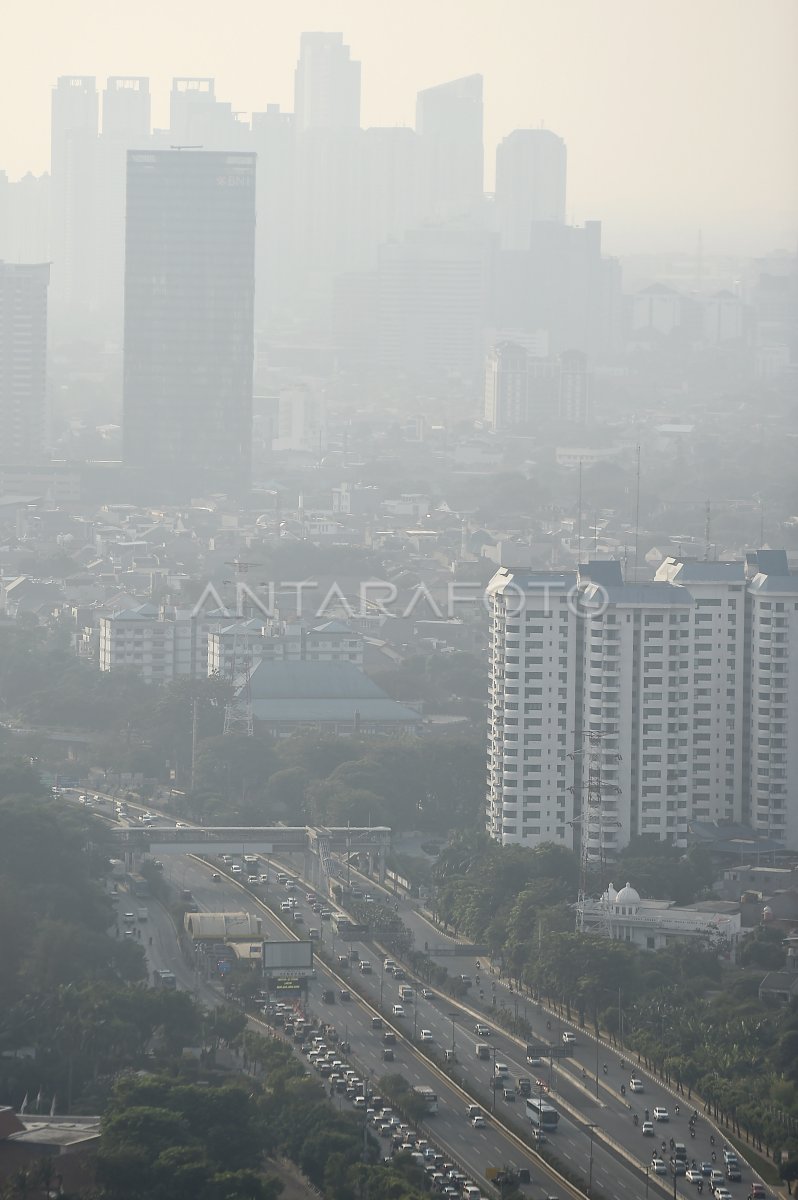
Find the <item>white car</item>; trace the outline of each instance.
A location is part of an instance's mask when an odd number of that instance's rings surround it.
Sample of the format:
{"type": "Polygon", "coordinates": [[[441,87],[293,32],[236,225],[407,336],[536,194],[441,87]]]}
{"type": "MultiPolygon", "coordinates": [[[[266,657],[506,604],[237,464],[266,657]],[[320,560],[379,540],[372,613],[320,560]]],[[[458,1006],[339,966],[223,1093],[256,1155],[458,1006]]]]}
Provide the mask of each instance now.
{"type": "Polygon", "coordinates": [[[486,1123],[484,1117],[480,1115],[476,1115],[471,1119],[471,1123],[474,1128],[486,1128],[486,1123]]]}
{"type": "Polygon", "coordinates": [[[716,1186],[714,1193],[715,1200],[733,1200],[732,1192],[724,1186],[716,1186]]]}
{"type": "Polygon", "coordinates": [[[573,1032],[567,1031],[562,1033],[562,1041],[563,1045],[576,1045],[576,1036],[573,1032]]]}
{"type": "Polygon", "coordinates": [[[631,1077],[629,1085],[629,1090],[634,1093],[642,1093],[644,1090],[643,1082],[639,1079],[635,1077],[631,1077]]]}
{"type": "Polygon", "coordinates": [[[435,998],[435,993],[431,989],[427,987],[423,987],[421,990],[421,994],[424,999],[430,1000],[435,998]]]}
{"type": "Polygon", "coordinates": [[[491,1036],[491,1030],[488,1025],[481,1023],[477,1023],[474,1027],[474,1033],[479,1037],[485,1038],[491,1036]]]}
{"type": "Polygon", "coordinates": [[[420,1033],[420,1041],[425,1042],[432,1042],[434,1039],[431,1031],[427,1029],[422,1029],[420,1033]]]}
{"type": "Polygon", "coordinates": [[[667,1108],[658,1106],[653,1109],[653,1115],[654,1121],[663,1122],[669,1122],[669,1112],[667,1108]]]}
{"type": "Polygon", "coordinates": [[[686,1171],[685,1176],[686,1179],[689,1183],[696,1184],[703,1181],[702,1173],[699,1169],[691,1168],[686,1171]]]}
{"type": "Polygon", "coordinates": [[[238,875],[242,874],[242,869],[240,865],[234,862],[231,867],[231,874],[238,875]]]}
{"type": "Polygon", "coordinates": [[[667,1166],[662,1158],[654,1157],[651,1163],[651,1168],[656,1175],[663,1176],[667,1175],[667,1166]]]}
{"type": "Polygon", "coordinates": [[[394,1017],[403,1017],[405,1014],[405,1010],[402,1004],[394,1004],[392,1011],[394,1017]]]}

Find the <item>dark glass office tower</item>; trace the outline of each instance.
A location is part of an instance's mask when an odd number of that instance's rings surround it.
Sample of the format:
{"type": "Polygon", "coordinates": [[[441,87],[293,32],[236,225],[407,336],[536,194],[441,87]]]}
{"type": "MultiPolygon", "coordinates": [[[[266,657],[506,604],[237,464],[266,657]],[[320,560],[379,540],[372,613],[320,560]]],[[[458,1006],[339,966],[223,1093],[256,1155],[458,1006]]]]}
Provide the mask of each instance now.
{"type": "Polygon", "coordinates": [[[252,405],[255,199],[255,154],[175,149],[168,151],[129,151],[127,166],[124,380],[124,461],[139,478],[138,490],[154,498],[179,499],[217,491],[242,496],[250,484],[252,405]]]}

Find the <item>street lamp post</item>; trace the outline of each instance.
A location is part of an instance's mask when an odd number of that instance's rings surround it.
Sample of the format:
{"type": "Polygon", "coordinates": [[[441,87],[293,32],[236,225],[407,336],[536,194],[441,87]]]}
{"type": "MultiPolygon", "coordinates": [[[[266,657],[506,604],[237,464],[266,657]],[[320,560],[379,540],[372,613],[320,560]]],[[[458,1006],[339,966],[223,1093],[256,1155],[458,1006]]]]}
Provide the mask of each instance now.
{"type": "Polygon", "coordinates": [[[588,1123],[587,1127],[589,1131],[590,1141],[589,1168],[589,1172],[587,1192],[588,1198],[591,1194],[592,1190],[593,1156],[593,1142],[595,1123],[588,1123]]]}
{"type": "Polygon", "coordinates": [[[599,1099],[599,1051],[600,1047],[599,1038],[596,1036],[596,1066],[595,1070],[596,1090],[596,1098],[599,1099]]]}
{"type": "Polygon", "coordinates": [[[452,1028],[451,1048],[452,1054],[452,1058],[454,1058],[455,1044],[455,1022],[459,1014],[456,1012],[449,1012],[449,1016],[451,1020],[452,1028]]]}
{"type": "Polygon", "coordinates": [[[646,1183],[645,1200],[648,1200],[649,1190],[649,1185],[650,1167],[648,1164],[646,1167],[646,1183]]]}
{"type": "Polygon", "coordinates": [[[491,1114],[495,1112],[496,1075],[496,1059],[497,1049],[494,1044],[491,1049],[492,1051],[492,1066],[491,1089],[491,1114]]]}

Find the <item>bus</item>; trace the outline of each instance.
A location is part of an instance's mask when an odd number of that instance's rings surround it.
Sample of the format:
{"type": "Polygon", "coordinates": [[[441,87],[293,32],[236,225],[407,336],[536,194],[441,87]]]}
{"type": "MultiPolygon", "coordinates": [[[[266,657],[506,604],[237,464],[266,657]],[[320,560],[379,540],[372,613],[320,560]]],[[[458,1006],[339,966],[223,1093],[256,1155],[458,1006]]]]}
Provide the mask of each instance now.
{"type": "Polygon", "coordinates": [[[427,1113],[432,1114],[438,1112],[438,1096],[429,1086],[415,1086],[413,1089],[414,1094],[425,1102],[427,1113]]]}
{"type": "Polygon", "coordinates": [[[526,1099],[526,1115],[534,1126],[542,1130],[552,1131],[556,1130],[560,1116],[559,1112],[551,1105],[542,1099],[536,1097],[526,1099]]]}
{"type": "Polygon", "coordinates": [[[127,880],[128,892],[133,896],[144,898],[150,896],[150,889],[148,881],[142,875],[135,873],[129,873],[127,880]]]}
{"type": "Polygon", "coordinates": [[[156,988],[160,988],[166,990],[177,990],[176,978],[173,972],[165,969],[156,969],[153,973],[153,983],[156,988]]]}

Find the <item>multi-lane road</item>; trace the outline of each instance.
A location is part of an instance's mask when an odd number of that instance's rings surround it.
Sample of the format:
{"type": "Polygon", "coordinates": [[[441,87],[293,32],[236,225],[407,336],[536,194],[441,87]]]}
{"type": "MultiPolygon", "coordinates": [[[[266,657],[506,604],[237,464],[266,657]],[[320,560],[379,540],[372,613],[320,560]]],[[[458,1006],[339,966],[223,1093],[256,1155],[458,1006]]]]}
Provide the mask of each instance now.
{"type": "MultiPolygon", "coordinates": [[[[304,923],[293,928],[300,936],[315,928],[333,957],[354,948],[372,963],[372,974],[361,974],[354,963],[343,978],[345,985],[353,972],[367,1005],[360,1004],[354,989],[352,1002],[323,1003],[322,994],[332,983],[321,966],[310,988],[310,1006],[351,1042],[353,1057],[376,1078],[388,1070],[401,1072],[411,1083],[431,1086],[440,1096],[439,1112],[429,1123],[440,1140],[471,1174],[482,1176],[486,1166],[531,1165],[534,1183],[528,1191],[535,1198],[564,1190],[512,1135],[529,1135],[523,1098],[508,1102],[490,1087],[495,1061],[506,1063],[512,1078],[531,1077],[534,1091],[542,1083],[561,1115],[557,1132],[549,1140],[557,1158],[592,1184],[592,1191],[621,1200],[667,1195],[691,1197],[697,1190],[682,1177],[661,1179],[649,1171],[655,1149],[668,1162],[670,1138],[686,1143],[688,1159],[722,1166],[721,1137],[700,1115],[691,1138],[688,1121],[693,1107],[640,1070],[597,1043],[588,1035],[510,991],[467,951],[441,959],[452,973],[480,979],[462,1005],[438,993],[426,999],[413,979],[398,981],[383,969],[383,958],[374,947],[337,939],[331,923],[322,921],[305,899],[305,886],[294,894],[304,923]],[[526,1045],[492,1025],[493,996],[512,1010],[516,1003],[533,1026],[535,1043],[561,1045],[561,1033],[572,1029],[577,1039],[571,1057],[532,1065],[526,1062],[526,1045]],[[429,1064],[416,1048],[423,1029],[432,1037],[425,1046],[440,1058],[454,1047],[456,1060],[450,1074],[489,1112],[492,1106],[508,1133],[493,1121],[483,1130],[472,1128],[465,1117],[466,1097],[429,1064]],[[371,1026],[373,1012],[381,1012],[407,1040],[400,1038],[393,1065],[382,1062],[382,1033],[371,1026]],[[668,1109],[669,1122],[656,1122],[654,1139],[641,1134],[646,1108],[652,1117],[655,1106],[668,1109]],[[477,1058],[475,1043],[488,1041],[492,1055],[488,1061],[477,1058]],[[632,1095],[628,1084],[633,1073],[643,1080],[644,1093],[632,1095]],[[476,1022],[485,1022],[492,1030],[487,1038],[473,1032],[476,1022]],[[402,1001],[399,988],[411,984],[413,1002],[402,1001]],[[393,1017],[393,1005],[402,1003],[405,1015],[393,1017]]],[[[223,872],[215,883],[207,866],[187,857],[165,858],[165,870],[176,888],[190,887],[201,909],[253,912],[261,916],[271,937],[286,937],[285,930],[254,895],[223,872]]],[[[153,946],[145,945],[152,966],[173,969],[181,986],[195,991],[206,1004],[219,998],[179,954],[173,929],[166,915],[150,924],[153,946]]],[[[431,953],[460,948],[410,904],[401,901],[400,916],[414,933],[416,946],[426,945],[431,953]]],[[[268,888],[254,889],[273,902],[287,895],[277,883],[274,863],[268,888]]],[[[729,1187],[742,1200],[750,1190],[751,1170],[744,1167],[744,1181],[729,1187]]],[[[379,902],[387,896],[372,881],[363,882],[379,902]]],[[[282,864],[298,875],[297,862],[282,864]]]]}

